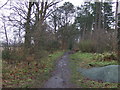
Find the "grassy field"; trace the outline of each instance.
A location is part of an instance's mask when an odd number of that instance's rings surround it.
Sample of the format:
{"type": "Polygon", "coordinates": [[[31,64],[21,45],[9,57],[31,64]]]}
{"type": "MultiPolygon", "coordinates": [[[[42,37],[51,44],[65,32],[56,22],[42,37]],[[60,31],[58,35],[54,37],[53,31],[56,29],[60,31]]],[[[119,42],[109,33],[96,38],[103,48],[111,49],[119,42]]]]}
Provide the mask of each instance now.
{"type": "Polygon", "coordinates": [[[110,65],[117,64],[117,61],[102,61],[94,60],[93,58],[95,57],[94,54],[90,53],[82,53],[78,52],[78,53],[73,54],[69,57],[71,58],[70,62],[70,66],[72,70],[72,75],[71,82],[76,84],[78,87],[87,88],[117,88],[117,85],[119,84],[115,83],[108,83],[108,82],[106,83],[94,81],[95,80],[90,80],[81,75],[77,70],[79,67],[86,68],[91,68],[91,66],[88,64],[92,64],[93,65],[92,67],[96,67],[110,65]]]}
{"type": "Polygon", "coordinates": [[[63,55],[63,52],[61,51],[57,52],[56,52],[48,56],[46,56],[46,58],[41,59],[39,63],[35,62],[37,61],[33,61],[29,64],[31,65],[27,65],[27,64],[28,63],[24,62],[13,64],[8,64],[7,62],[3,61],[3,72],[2,70],[3,75],[2,80],[3,78],[3,87],[8,87],[17,88],[15,87],[20,88],[18,87],[23,88],[41,88],[46,80],[50,77],[51,73],[49,72],[52,72],[54,68],[55,64],[54,66],[56,60],[61,56],[63,55]]]}

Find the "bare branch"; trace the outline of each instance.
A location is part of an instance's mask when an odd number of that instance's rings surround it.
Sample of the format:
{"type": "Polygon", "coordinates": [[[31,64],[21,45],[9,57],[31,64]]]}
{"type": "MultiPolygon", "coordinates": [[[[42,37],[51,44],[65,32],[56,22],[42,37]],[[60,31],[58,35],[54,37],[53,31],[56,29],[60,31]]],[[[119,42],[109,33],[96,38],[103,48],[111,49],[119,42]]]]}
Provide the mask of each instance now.
{"type": "Polygon", "coordinates": [[[5,4],[0,7],[0,9],[4,7],[9,1],[10,0],[7,0],[5,4]]]}

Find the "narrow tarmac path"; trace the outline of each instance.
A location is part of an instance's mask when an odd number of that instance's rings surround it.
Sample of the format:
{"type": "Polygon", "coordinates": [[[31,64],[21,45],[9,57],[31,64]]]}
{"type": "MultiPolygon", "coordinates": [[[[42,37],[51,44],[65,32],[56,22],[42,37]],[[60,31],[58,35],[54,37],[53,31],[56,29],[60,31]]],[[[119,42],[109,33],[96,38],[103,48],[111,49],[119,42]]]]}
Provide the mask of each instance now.
{"type": "Polygon", "coordinates": [[[57,61],[56,68],[56,69],[53,73],[52,77],[45,83],[44,88],[72,88],[73,86],[70,82],[70,77],[71,75],[70,70],[68,65],[69,61],[69,53],[67,52],[57,61]]]}

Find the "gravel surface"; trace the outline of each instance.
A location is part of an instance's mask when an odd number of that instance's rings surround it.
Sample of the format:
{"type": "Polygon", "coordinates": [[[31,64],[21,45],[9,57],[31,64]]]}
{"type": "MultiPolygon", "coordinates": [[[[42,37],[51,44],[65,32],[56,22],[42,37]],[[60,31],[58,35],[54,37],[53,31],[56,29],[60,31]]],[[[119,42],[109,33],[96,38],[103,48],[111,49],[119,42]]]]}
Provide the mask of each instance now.
{"type": "Polygon", "coordinates": [[[71,88],[74,86],[70,83],[69,79],[70,81],[70,74],[71,76],[70,70],[68,66],[69,57],[69,53],[65,53],[61,58],[61,59],[58,60],[56,65],[56,69],[53,73],[52,77],[45,83],[44,88],[71,88]]]}

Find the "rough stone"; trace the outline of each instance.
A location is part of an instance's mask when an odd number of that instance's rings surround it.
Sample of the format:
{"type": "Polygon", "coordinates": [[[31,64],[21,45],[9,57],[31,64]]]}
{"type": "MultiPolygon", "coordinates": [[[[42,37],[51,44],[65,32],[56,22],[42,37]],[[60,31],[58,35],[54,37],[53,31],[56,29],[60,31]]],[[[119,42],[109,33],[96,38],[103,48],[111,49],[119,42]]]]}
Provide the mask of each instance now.
{"type": "Polygon", "coordinates": [[[100,81],[98,80],[105,82],[117,83],[120,82],[120,75],[119,77],[120,72],[119,67],[120,69],[120,65],[110,65],[108,66],[100,67],[96,67],[88,69],[79,68],[78,70],[81,74],[90,79],[100,81]]]}

